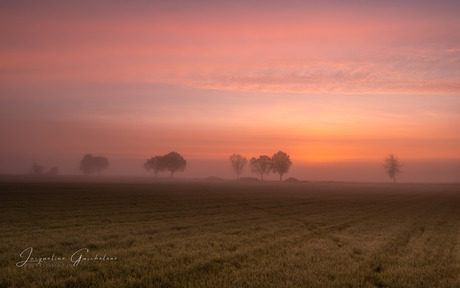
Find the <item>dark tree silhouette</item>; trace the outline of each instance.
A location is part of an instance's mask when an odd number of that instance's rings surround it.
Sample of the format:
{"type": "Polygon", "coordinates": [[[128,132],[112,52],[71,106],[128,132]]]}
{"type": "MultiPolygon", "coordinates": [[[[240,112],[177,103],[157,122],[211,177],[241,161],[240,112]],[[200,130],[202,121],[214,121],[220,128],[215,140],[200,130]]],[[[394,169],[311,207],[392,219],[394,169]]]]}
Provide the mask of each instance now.
{"type": "Polygon", "coordinates": [[[93,156],[90,154],[86,154],[80,162],[80,170],[84,173],[88,175],[94,173],[95,171],[93,164],[93,156]]]}
{"type": "Polygon", "coordinates": [[[239,179],[240,175],[244,168],[247,164],[247,159],[239,154],[234,154],[230,156],[229,159],[231,162],[232,167],[236,174],[237,174],[237,178],[239,179]]]}
{"type": "Polygon", "coordinates": [[[106,169],[109,167],[109,163],[107,158],[102,156],[97,156],[95,157],[90,154],[86,154],[83,158],[80,163],[80,170],[87,175],[92,174],[96,171],[99,176],[101,171],[106,169]]]}
{"type": "Polygon", "coordinates": [[[390,154],[385,160],[384,163],[384,167],[386,171],[390,178],[394,180],[394,183],[396,183],[396,174],[400,172],[401,164],[399,161],[399,160],[394,154],[390,154]]]}
{"type": "Polygon", "coordinates": [[[164,158],[164,156],[156,156],[149,159],[145,161],[144,167],[147,171],[152,170],[153,170],[155,177],[157,177],[158,173],[164,171],[166,168],[164,158]]]}
{"type": "Polygon", "coordinates": [[[254,156],[250,161],[250,167],[252,172],[257,174],[260,175],[261,180],[263,181],[263,175],[269,173],[272,167],[272,162],[271,158],[265,155],[261,155],[257,160],[254,156]]]}
{"type": "Polygon", "coordinates": [[[286,173],[287,173],[292,163],[289,156],[284,152],[280,151],[278,152],[272,156],[272,171],[280,175],[280,181],[282,181],[282,176],[286,173]]]}
{"type": "Polygon", "coordinates": [[[98,157],[94,157],[94,163],[96,167],[96,170],[98,174],[99,175],[102,170],[104,170],[108,169],[109,165],[108,159],[106,157],[100,156],[96,156],[98,157]]]}
{"type": "Polygon", "coordinates": [[[186,166],[186,161],[179,153],[175,152],[171,152],[163,156],[162,156],[164,163],[164,165],[165,169],[171,172],[171,177],[178,171],[184,171],[186,166]]]}

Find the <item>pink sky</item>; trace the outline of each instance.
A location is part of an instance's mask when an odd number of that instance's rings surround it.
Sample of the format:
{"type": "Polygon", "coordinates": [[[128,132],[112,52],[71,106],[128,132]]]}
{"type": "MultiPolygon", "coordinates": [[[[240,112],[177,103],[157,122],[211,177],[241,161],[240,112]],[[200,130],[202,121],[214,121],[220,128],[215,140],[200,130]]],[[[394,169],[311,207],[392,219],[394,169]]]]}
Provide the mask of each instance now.
{"type": "MultiPolygon", "coordinates": [[[[155,1],[110,1],[65,3],[61,1],[15,1],[0,5],[0,130],[2,137],[0,145],[0,173],[16,173],[27,170],[33,161],[48,166],[60,165],[63,173],[77,173],[79,159],[86,153],[107,155],[112,161],[111,170],[120,173],[130,167],[130,174],[142,174],[142,161],[149,157],[175,150],[194,163],[225,160],[233,153],[240,153],[249,158],[261,154],[271,155],[281,149],[289,153],[294,162],[293,175],[302,176],[301,166],[364,161],[378,163],[390,152],[407,161],[438,161],[436,170],[450,169],[450,181],[460,181],[460,122],[460,4],[456,1],[372,1],[263,1],[192,1],[159,2],[155,1]],[[438,169],[445,161],[457,163],[438,169]]],[[[222,175],[231,173],[230,167],[221,166],[222,175]]],[[[209,168],[200,170],[209,173],[216,170],[209,168]]],[[[191,177],[199,174],[187,171],[191,177]]]]}

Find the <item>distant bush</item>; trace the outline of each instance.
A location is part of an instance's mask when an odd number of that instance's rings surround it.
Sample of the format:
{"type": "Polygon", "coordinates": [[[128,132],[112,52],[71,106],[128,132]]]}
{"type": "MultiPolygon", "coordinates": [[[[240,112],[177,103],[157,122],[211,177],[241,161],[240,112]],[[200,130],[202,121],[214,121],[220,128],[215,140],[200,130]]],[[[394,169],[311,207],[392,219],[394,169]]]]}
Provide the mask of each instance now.
{"type": "Polygon", "coordinates": [[[292,177],[289,178],[285,180],[285,182],[296,183],[294,182],[298,182],[300,181],[296,178],[292,177]]]}
{"type": "Polygon", "coordinates": [[[259,182],[261,181],[257,178],[251,177],[240,177],[239,181],[244,182],[259,182]]]}
{"type": "Polygon", "coordinates": [[[59,171],[58,167],[52,167],[50,170],[46,171],[45,170],[44,166],[34,163],[29,171],[29,175],[36,176],[41,176],[39,177],[45,176],[49,176],[54,177],[58,176],[59,172],[59,171]]]}

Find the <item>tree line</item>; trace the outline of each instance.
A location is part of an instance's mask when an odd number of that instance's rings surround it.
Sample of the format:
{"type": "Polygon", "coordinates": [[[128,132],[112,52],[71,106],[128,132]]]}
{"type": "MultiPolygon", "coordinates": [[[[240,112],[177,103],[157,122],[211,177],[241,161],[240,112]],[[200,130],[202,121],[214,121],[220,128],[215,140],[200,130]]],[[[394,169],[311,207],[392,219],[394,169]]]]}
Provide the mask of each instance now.
{"type": "Polygon", "coordinates": [[[152,170],[155,176],[157,176],[159,172],[165,171],[166,170],[170,172],[170,176],[173,177],[174,173],[180,171],[184,171],[187,163],[183,156],[176,152],[171,152],[167,154],[162,156],[156,156],[146,160],[144,167],[147,171],[152,170]]]}
{"type": "MultiPolygon", "coordinates": [[[[261,155],[257,158],[253,157],[250,159],[249,164],[251,171],[259,176],[263,182],[264,174],[268,174],[271,172],[279,174],[281,182],[284,174],[288,172],[292,164],[292,162],[289,155],[283,151],[279,151],[271,157],[265,155],[261,155]]],[[[232,167],[238,178],[239,178],[243,170],[248,163],[247,159],[239,154],[234,154],[229,157],[232,167]]]]}
{"type": "MultiPolygon", "coordinates": [[[[245,167],[249,165],[251,172],[258,175],[263,182],[264,176],[271,172],[279,175],[281,181],[284,174],[287,173],[292,165],[292,162],[289,155],[283,151],[279,151],[270,157],[266,155],[261,155],[257,158],[253,157],[249,160],[239,154],[234,154],[229,157],[233,171],[235,172],[238,180],[245,167]]],[[[178,152],[171,152],[164,155],[158,155],[146,160],[143,167],[148,171],[152,170],[155,176],[160,172],[169,171],[171,178],[177,172],[184,171],[188,162],[178,152]]],[[[95,173],[99,175],[101,171],[106,170],[109,166],[109,162],[107,158],[102,156],[94,156],[91,154],[86,154],[80,162],[80,170],[85,174],[89,175],[95,173]]],[[[390,154],[384,161],[384,168],[389,177],[396,183],[396,176],[400,171],[402,165],[399,160],[394,154],[390,154]]],[[[30,174],[42,174],[43,168],[37,164],[33,164],[30,174]]],[[[57,168],[53,168],[49,173],[57,174],[57,168]]]]}

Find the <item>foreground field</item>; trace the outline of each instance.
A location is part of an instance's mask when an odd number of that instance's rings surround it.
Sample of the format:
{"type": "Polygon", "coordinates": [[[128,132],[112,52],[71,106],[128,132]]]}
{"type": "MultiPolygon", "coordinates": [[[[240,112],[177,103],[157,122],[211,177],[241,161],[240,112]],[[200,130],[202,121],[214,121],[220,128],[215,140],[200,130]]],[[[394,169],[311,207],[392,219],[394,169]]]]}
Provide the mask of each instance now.
{"type": "Polygon", "coordinates": [[[211,183],[199,182],[167,183],[77,183],[1,182],[0,187],[0,287],[460,287],[460,185],[293,183],[211,183]],[[47,258],[36,266],[39,257],[47,258]]]}

